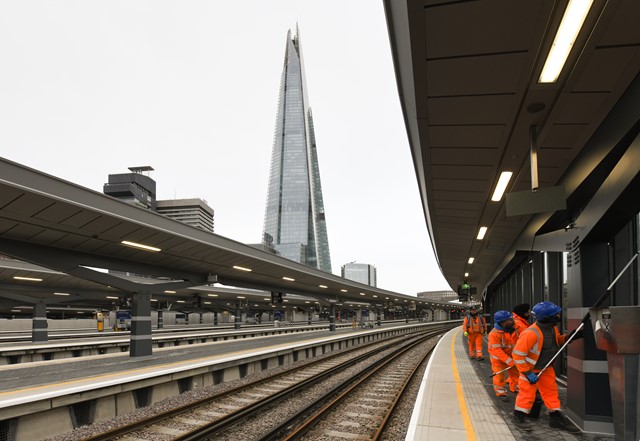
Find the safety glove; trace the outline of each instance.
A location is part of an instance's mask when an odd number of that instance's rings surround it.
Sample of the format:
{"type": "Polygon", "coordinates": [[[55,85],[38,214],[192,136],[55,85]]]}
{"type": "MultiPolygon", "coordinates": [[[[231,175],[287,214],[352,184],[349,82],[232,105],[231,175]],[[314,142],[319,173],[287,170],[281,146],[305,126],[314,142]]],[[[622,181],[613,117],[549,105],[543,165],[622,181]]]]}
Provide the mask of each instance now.
{"type": "Polygon", "coordinates": [[[534,384],[538,382],[539,378],[538,377],[535,373],[531,372],[527,374],[525,374],[525,375],[530,384],[534,384]]]}
{"type": "Polygon", "coordinates": [[[575,332],[575,335],[572,340],[573,341],[584,338],[584,332],[581,328],[576,334],[576,330],[572,330],[568,335],[568,338],[572,338],[571,337],[575,332]]]}
{"type": "Polygon", "coordinates": [[[468,336],[468,332],[466,330],[464,333],[465,338],[466,337],[468,336]]]}

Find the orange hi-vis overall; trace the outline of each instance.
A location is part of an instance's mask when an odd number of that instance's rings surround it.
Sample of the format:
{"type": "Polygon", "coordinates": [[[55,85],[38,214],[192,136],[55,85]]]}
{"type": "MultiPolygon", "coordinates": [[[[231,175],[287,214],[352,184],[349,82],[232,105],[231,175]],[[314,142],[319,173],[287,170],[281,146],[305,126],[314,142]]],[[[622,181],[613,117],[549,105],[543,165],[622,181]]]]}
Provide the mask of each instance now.
{"type": "Polygon", "coordinates": [[[515,323],[514,327],[518,336],[522,334],[524,330],[528,328],[529,326],[529,322],[525,319],[521,317],[514,313],[513,318],[515,323]]]}
{"type": "MultiPolygon", "coordinates": [[[[517,368],[520,373],[519,380],[519,386],[520,390],[516,399],[515,410],[521,411],[528,414],[533,406],[536,394],[536,390],[539,390],[545,405],[550,412],[560,410],[561,404],[559,399],[555,373],[552,366],[548,367],[539,377],[537,384],[530,384],[524,374],[531,372],[539,373],[543,366],[535,367],[543,347],[544,337],[541,329],[537,324],[533,324],[526,329],[519,337],[513,350],[512,355],[517,368]]],[[[560,335],[556,327],[553,327],[558,349],[566,340],[566,335],[560,335]]]]}
{"type": "Polygon", "coordinates": [[[496,373],[510,366],[511,368],[500,374],[493,376],[493,386],[496,396],[504,396],[507,394],[506,383],[506,377],[509,376],[510,388],[512,392],[516,392],[518,383],[519,374],[512,357],[512,351],[517,341],[518,337],[515,330],[510,333],[495,327],[488,333],[488,348],[493,372],[496,373]]]}
{"type": "Polygon", "coordinates": [[[463,321],[463,331],[468,332],[468,344],[470,357],[482,357],[482,337],[486,331],[486,323],[483,316],[478,315],[474,317],[468,314],[463,321]]]}

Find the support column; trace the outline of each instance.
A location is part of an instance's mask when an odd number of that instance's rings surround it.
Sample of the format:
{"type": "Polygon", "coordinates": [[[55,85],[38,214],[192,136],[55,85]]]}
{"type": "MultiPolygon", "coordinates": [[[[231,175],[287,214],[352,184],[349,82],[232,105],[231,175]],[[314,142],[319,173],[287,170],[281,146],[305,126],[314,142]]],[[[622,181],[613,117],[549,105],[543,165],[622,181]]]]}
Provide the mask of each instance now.
{"type": "MultiPolygon", "coordinates": [[[[596,348],[591,321],[586,321],[583,339],[569,344],[567,354],[568,376],[567,399],[567,413],[583,430],[591,432],[614,433],[606,353],[596,348]]],[[[611,280],[609,272],[609,251],[607,243],[582,244],[570,251],[568,261],[568,279],[567,283],[568,293],[567,329],[575,329],[588,309],[606,289],[611,280]]],[[[557,301],[550,295],[550,301],[557,301]]]]}
{"type": "Polygon", "coordinates": [[[308,325],[311,325],[312,323],[312,312],[313,312],[310,308],[308,311],[308,325]]]}
{"type": "Polygon", "coordinates": [[[201,324],[202,326],[203,322],[203,313],[199,313],[199,324],[201,324]]]}
{"type": "Polygon", "coordinates": [[[241,323],[242,315],[241,306],[239,305],[238,304],[236,308],[235,321],[234,328],[236,329],[240,329],[241,327],[241,323]]]}
{"type": "Polygon", "coordinates": [[[377,307],[376,310],[377,326],[381,326],[381,311],[379,307],[377,307]]]}
{"type": "Polygon", "coordinates": [[[141,293],[133,293],[132,298],[131,330],[130,339],[130,356],[135,357],[148,356],[152,355],[151,322],[151,318],[150,314],[151,310],[151,295],[147,292],[141,293]]]}
{"type": "Polygon", "coordinates": [[[405,319],[405,323],[409,324],[409,320],[408,309],[405,307],[403,307],[403,311],[405,319]]]}
{"type": "Polygon", "coordinates": [[[159,329],[163,329],[164,325],[163,318],[163,312],[160,308],[157,312],[158,316],[157,328],[159,329]]]}
{"type": "Polygon", "coordinates": [[[214,326],[218,326],[218,313],[216,312],[214,312],[214,326]]]}
{"type": "Polygon", "coordinates": [[[331,303],[329,309],[329,331],[331,332],[335,332],[336,328],[335,321],[335,304],[331,303]]]}
{"type": "Polygon", "coordinates": [[[46,305],[41,302],[34,304],[33,314],[32,331],[32,342],[48,342],[48,324],[46,314],[46,305]]]}

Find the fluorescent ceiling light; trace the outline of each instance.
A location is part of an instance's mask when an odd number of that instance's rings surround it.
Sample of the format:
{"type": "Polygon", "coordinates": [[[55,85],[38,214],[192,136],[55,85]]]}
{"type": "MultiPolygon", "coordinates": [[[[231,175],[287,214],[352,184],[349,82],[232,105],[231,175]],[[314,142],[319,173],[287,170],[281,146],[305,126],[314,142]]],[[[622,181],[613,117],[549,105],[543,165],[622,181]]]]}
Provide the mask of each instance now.
{"type": "Polygon", "coordinates": [[[233,268],[241,271],[250,272],[253,270],[245,267],[239,266],[235,266],[234,264],[233,268]]]}
{"type": "Polygon", "coordinates": [[[467,272],[465,272],[464,275],[464,277],[469,277],[469,273],[467,272]]]}
{"type": "Polygon", "coordinates": [[[19,310],[12,309],[11,312],[16,313],[22,312],[23,311],[19,310]]]}
{"type": "Polygon", "coordinates": [[[238,299],[245,299],[245,296],[237,296],[238,299]]]}
{"type": "Polygon", "coordinates": [[[119,297],[113,296],[106,296],[107,299],[115,299],[113,300],[119,299],[119,297]]]}
{"type": "Polygon", "coordinates": [[[20,276],[13,276],[13,279],[17,280],[28,281],[40,282],[44,280],[41,278],[26,277],[20,276]]]}
{"type": "Polygon", "coordinates": [[[366,294],[362,292],[361,291],[360,295],[365,296],[366,294]]]}
{"type": "Polygon", "coordinates": [[[185,301],[183,300],[177,300],[177,303],[185,303],[185,301]]]}
{"type": "Polygon", "coordinates": [[[206,304],[211,304],[211,302],[209,301],[206,301],[202,303],[206,304]]]}
{"type": "Polygon", "coordinates": [[[377,295],[373,295],[373,298],[377,298],[378,296],[377,295]]]}
{"type": "Polygon", "coordinates": [[[218,294],[208,294],[208,297],[218,297],[218,294]]]}
{"type": "Polygon", "coordinates": [[[282,300],[285,302],[289,302],[289,300],[287,299],[282,300]]]}
{"type": "Polygon", "coordinates": [[[78,314],[83,314],[83,311],[77,311],[78,314]]]}
{"type": "Polygon", "coordinates": [[[158,302],[158,299],[152,299],[149,301],[154,302],[158,302]]]}
{"type": "Polygon", "coordinates": [[[480,228],[477,236],[477,240],[483,240],[485,236],[487,231],[487,227],[483,226],[481,227],[480,228]]]}
{"type": "Polygon", "coordinates": [[[176,291],[170,290],[165,290],[164,293],[171,294],[176,294],[176,291]]]}
{"type": "Polygon", "coordinates": [[[496,186],[493,194],[491,200],[496,202],[500,201],[513,174],[514,173],[509,171],[505,171],[501,173],[501,174],[498,182],[496,186]]]}
{"type": "Polygon", "coordinates": [[[281,278],[284,280],[291,281],[295,281],[295,279],[293,278],[288,277],[284,276],[281,278]]]}
{"type": "Polygon", "coordinates": [[[124,245],[148,251],[158,252],[162,250],[161,249],[156,247],[151,246],[129,241],[122,241],[121,243],[124,245]]]}
{"type": "Polygon", "coordinates": [[[570,0],[568,4],[541,73],[538,83],[552,83],[556,82],[564,66],[577,37],[583,25],[592,4],[594,0],[570,0]]]}
{"type": "Polygon", "coordinates": [[[325,289],[329,287],[325,285],[324,285],[319,285],[320,288],[324,288],[325,289]]]}
{"type": "Polygon", "coordinates": [[[267,301],[271,301],[271,298],[263,298],[263,300],[267,301]]]}
{"type": "Polygon", "coordinates": [[[349,291],[346,289],[341,289],[341,292],[345,292],[345,293],[349,291]]]}
{"type": "Polygon", "coordinates": [[[468,264],[473,264],[474,260],[475,260],[474,257],[470,257],[468,260],[468,264]]]}
{"type": "Polygon", "coordinates": [[[69,293],[55,292],[52,294],[59,296],[67,296],[71,295],[69,293]]]}

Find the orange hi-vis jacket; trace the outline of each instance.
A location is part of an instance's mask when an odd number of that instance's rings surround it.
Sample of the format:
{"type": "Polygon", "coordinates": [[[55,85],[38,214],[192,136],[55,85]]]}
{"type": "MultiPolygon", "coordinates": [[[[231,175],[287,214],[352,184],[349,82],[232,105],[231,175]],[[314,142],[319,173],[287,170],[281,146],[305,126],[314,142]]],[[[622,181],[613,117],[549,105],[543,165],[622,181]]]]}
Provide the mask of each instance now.
{"type": "Polygon", "coordinates": [[[515,324],[514,326],[516,331],[515,331],[518,336],[522,334],[524,330],[528,328],[529,326],[529,322],[525,319],[521,317],[514,313],[513,316],[515,324]]]}
{"type": "Polygon", "coordinates": [[[484,334],[486,331],[486,322],[483,316],[477,315],[476,317],[472,317],[469,313],[465,318],[463,322],[463,329],[470,334],[475,333],[480,333],[484,334]]]}
{"type": "MultiPolygon", "coordinates": [[[[537,324],[533,324],[526,329],[519,337],[512,353],[513,358],[517,368],[523,374],[532,372],[537,362],[543,346],[544,337],[542,332],[537,324]]],[[[558,347],[562,346],[566,339],[566,335],[562,335],[558,332],[557,327],[553,327],[558,347]]]]}
{"type": "Polygon", "coordinates": [[[513,361],[512,356],[512,352],[518,338],[516,331],[511,333],[500,330],[494,327],[488,334],[488,351],[492,360],[500,361],[508,365],[512,364],[513,361]]]}

